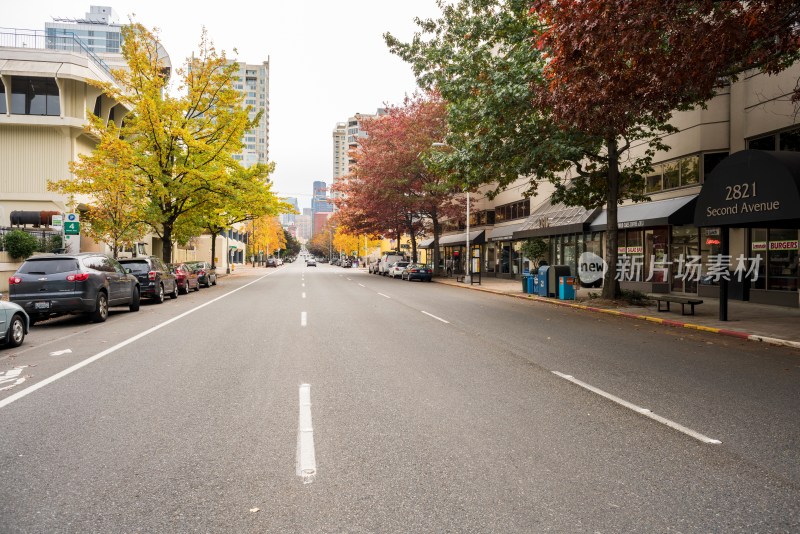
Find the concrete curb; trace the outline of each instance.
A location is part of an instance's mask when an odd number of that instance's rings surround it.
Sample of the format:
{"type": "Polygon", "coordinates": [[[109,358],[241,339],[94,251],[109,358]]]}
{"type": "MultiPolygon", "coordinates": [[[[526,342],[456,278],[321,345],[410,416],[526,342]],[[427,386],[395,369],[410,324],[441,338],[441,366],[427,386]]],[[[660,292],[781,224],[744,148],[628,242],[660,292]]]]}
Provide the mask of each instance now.
{"type": "MultiPolygon", "coordinates": [[[[793,341],[763,336],[737,331],[718,328],[649,316],[617,311],[612,309],[600,308],[546,298],[525,294],[513,294],[485,288],[467,286],[463,286],[464,289],[469,289],[531,301],[589,311],[651,322],[672,327],[692,329],[745,340],[761,342],[773,345],[800,349],[800,342],[793,341]]],[[[452,283],[437,282],[454,287],[463,287],[452,283]]]]}

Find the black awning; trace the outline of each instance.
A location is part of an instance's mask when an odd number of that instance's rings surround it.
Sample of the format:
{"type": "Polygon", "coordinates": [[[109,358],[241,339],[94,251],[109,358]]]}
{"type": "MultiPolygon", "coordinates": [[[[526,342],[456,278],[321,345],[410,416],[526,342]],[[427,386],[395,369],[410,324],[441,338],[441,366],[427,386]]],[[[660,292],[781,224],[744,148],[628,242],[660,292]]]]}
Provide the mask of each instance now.
{"type": "MultiPolygon", "coordinates": [[[[459,232],[459,233],[441,236],[439,240],[439,245],[442,246],[464,245],[466,242],[466,232],[459,232]]],[[[473,245],[485,243],[485,230],[471,231],[468,238],[473,245]]]]}
{"type": "Polygon", "coordinates": [[[432,247],[434,239],[430,238],[422,241],[418,243],[417,248],[424,249],[428,249],[432,247]]]}
{"type": "Polygon", "coordinates": [[[746,150],[735,153],[721,161],[703,184],[696,207],[694,222],[697,227],[719,226],[750,227],[765,226],[791,228],[800,228],[800,153],[787,151],[772,151],[746,150]]]}
{"type": "Polygon", "coordinates": [[[579,233],[583,233],[586,229],[587,222],[593,218],[599,210],[591,210],[578,206],[566,206],[562,204],[554,204],[548,199],[529,216],[519,230],[514,232],[513,239],[525,239],[535,237],[544,237],[579,233]]]}
{"type": "MultiPolygon", "coordinates": [[[[662,200],[622,206],[618,208],[618,229],[652,227],[670,225],[684,225],[691,224],[693,220],[697,195],[692,195],[662,200]]],[[[607,229],[607,212],[605,208],[590,225],[591,231],[603,231],[607,229]]]]}

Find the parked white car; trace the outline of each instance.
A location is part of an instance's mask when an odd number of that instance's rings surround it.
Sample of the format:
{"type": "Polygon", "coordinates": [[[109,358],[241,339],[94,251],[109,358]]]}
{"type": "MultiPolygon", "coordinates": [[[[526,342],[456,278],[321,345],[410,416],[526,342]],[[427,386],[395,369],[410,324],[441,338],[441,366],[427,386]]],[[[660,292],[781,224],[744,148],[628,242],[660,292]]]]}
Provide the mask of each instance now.
{"type": "Polygon", "coordinates": [[[402,255],[392,254],[384,254],[381,258],[378,268],[378,274],[385,276],[389,274],[389,268],[396,262],[405,261],[405,259],[402,255]]]}
{"type": "Polygon", "coordinates": [[[411,263],[407,261],[399,261],[392,264],[391,265],[388,271],[388,275],[394,278],[401,278],[406,269],[411,263]]]}

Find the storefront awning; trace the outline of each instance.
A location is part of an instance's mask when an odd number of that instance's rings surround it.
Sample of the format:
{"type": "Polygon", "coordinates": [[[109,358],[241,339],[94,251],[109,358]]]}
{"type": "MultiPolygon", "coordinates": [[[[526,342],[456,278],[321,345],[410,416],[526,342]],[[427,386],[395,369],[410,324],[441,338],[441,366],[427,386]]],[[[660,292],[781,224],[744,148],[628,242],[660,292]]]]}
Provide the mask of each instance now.
{"type": "Polygon", "coordinates": [[[578,233],[586,231],[586,223],[600,210],[588,210],[582,207],[572,207],[561,204],[553,204],[549,199],[533,212],[513,235],[514,239],[525,239],[533,237],[542,237],[578,233]]]}
{"type": "Polygon", "coordinates": [[[434,240],[435,239],[431,238],[422,241],[418,243],[418,248],[423,249],[427,249],[431,248],[434,240]]]}
{"type": "Polygon", "coordinates": [[[736,153],[721,161],[706,180],[701,190],[696,207],[694,222],[697,227],[719,226],[746,227],[766,226],[784,228],[800,228],[800,153],[787,151],[772,151],[744,150],[736,153]]]}
{"type": "MultiPolygon", "coordinates": [[[[466,232],[458,232],[460,233],[451,234],[440,237],[439,242],[440,246],[464,245],[466,241],[466,232]]],[[[470,232],[469,237],[470,242],[474,245],[477,244],[485,244],[485,231],[483,230],[470,232]]]]}
{"type": "Polygon", "coordinates": [[[496,241],[511,240],[516,232],[517,232],[522,228],[526,221],[524,221],[513,224],[492,228],[487,235],[487,241],[496,241]]]}
{"type": "MultiPolygon", "coordinates": [[[[681,225],[692,224],[694,216],[697,195],[679,197],[618,207],[618,229],[649,227],[671,225],[681,225]]],[[[607,229],[607,212],[605,208],[590,225],[591,231],[603,231],[607,229]]]]}

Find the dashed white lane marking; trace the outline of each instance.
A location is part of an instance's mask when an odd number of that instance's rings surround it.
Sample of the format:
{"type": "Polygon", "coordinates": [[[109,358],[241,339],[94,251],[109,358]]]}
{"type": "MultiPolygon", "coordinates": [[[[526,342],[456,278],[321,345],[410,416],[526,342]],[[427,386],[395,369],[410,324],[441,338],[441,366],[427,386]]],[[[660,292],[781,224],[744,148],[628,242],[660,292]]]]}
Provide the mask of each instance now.
{"type": "Polygon", "coordinates": [[[317,471],[316,466],[311,409],[310,384],[301,384],[299,387],[299,412],[297,442],[296,467],[296,474],[301,477],[304,484],[313,482],[317,471]]]}
{"type": "Polygon", "coordinates": [[[301,326],[305,327],[306,325],[307,327],[307,312],[303,311],[302,313],[301,311],[301,326]]]}
{"type": "Polygon", "coordinates": [[[305,287],[305,283],[302,283],[301,286],[304,287],[305,287]]]}
{"type": "Polygon", "coordinates": [[[71,349],[65,349],[63,350],[51,352],[48,354],[51,356],[58,356],[66,354],[72,353],[71,349]]]}
{"type": "Polygon", "coordinates": [[[446,324],[450,324],[449,321],[446,320],[429,313],[425,311],[420,312],[422,313],[446,324]]]}
{"type": "Polygon", "coordinates": [[[364,285],[359,283],[358,285],[363,288],[366,287],[364,285]]]}
{"type": "Polygon", "coordinates": [[[253,281],[220,296],[205,302],[192,309],[169,319],[155,326],[121,342],[64,370],[18,392],[0,401],[0,408],[4,407],[90,364],[176,321],[199,310],[233,294],[249,286],[259,282],[266,277],[271,276],[274,272],[266,274],[253,281]]]}
{"type": "Polygon", "coordinates": [[[302,294],[302,298],[304,299],[306,298],[306,294],[304,291],[302,294]]]}
{"type": "Polygon", "coordinates": [[[636,412],[661,423],[671,428],[687,435],[704,443],[711,444],[721,444],[721,441],[711,438],[668,419],[654,413],[648,409],[640,407],[595,387],[576,379],[572,376],[555,371],[551,371],[556,375],[577,385],[636,412]]]}
{"type": "Polygon", "coordinates": [[[389,296],[382,293],[379,293],[377,294],[385,298],[389,299],[392,297],[389,297],[389,296]]]}

